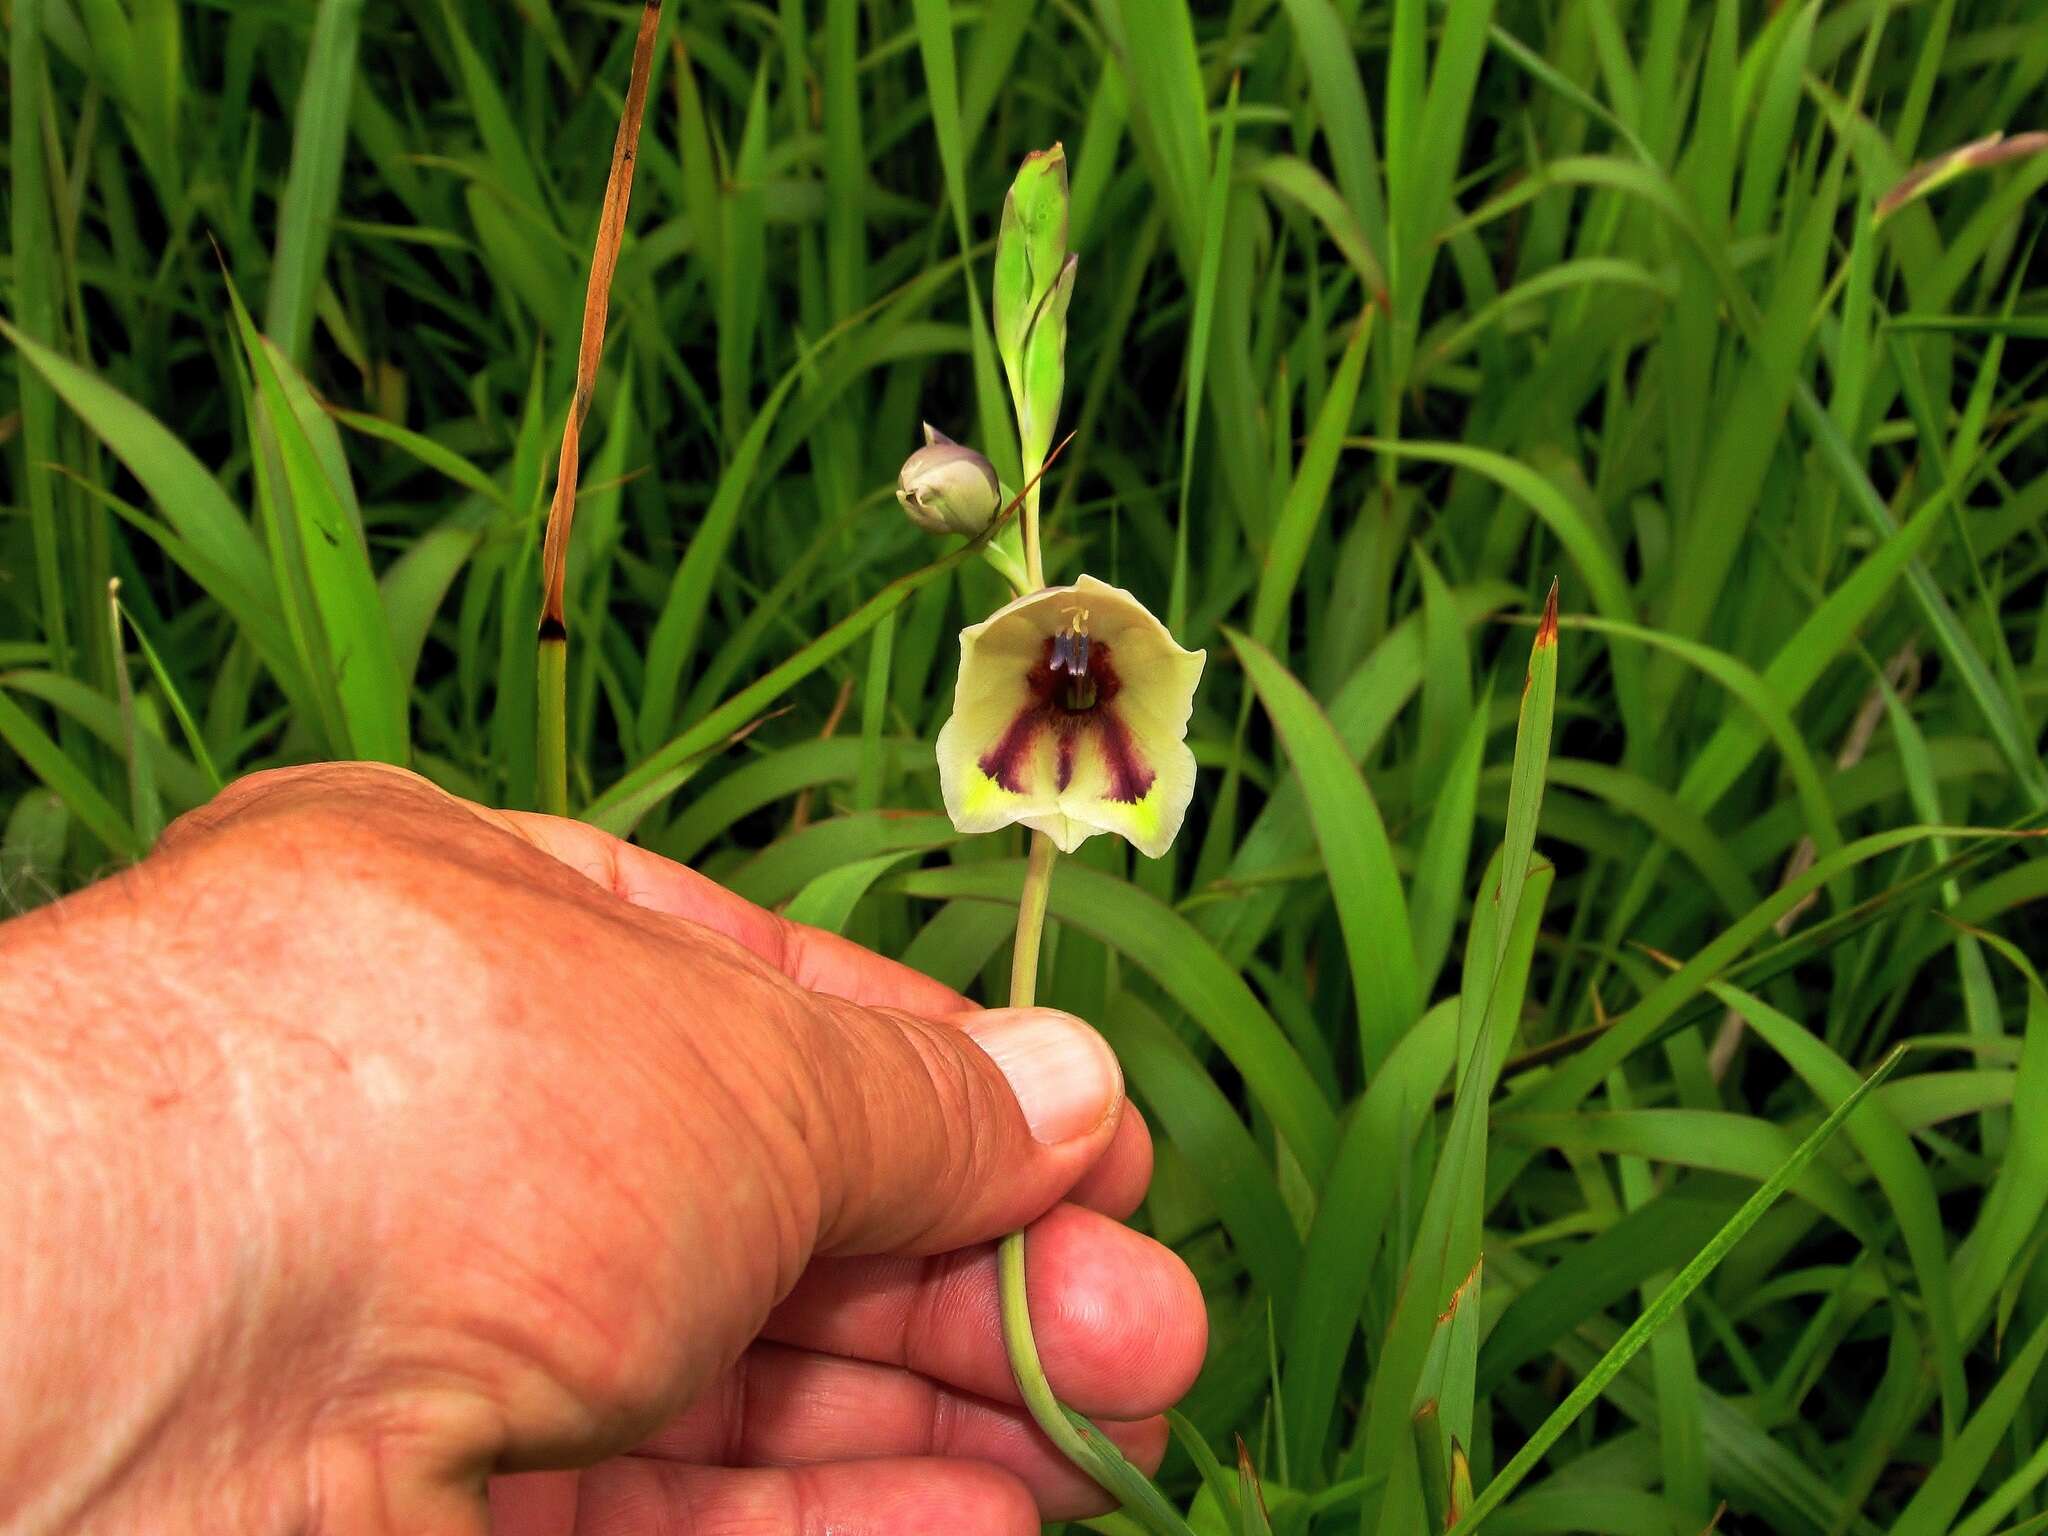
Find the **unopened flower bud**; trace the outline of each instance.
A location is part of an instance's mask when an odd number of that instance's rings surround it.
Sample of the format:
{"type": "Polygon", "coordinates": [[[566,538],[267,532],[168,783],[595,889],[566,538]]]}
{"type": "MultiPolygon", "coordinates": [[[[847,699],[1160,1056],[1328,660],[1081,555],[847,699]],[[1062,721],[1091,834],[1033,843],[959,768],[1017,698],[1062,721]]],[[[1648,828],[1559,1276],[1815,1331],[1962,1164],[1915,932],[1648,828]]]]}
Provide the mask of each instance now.
{"type": "Polygon", "coordinates": [[[986,456],[954,441],[925,424],[926,445],[908,457],[899,472],[898,498],[911,521],[929,533],[976,535],[987,529],[1000,507],[1000,490],[995,470],[986,456]]]}

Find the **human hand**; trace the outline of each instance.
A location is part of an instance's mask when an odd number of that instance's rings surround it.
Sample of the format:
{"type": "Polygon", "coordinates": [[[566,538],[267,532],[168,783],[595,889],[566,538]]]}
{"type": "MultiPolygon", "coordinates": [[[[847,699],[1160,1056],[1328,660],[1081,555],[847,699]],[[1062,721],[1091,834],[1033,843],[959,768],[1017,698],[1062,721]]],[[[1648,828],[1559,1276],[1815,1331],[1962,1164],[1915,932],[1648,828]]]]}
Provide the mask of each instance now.
{"type": "Polygon", "coordinates": [[[792,926],[679,867],[576,823],[469,806],[398,770],[341,765],[258,775],[178,824],[138,869],[0,932],[0,1019],[25,1006],[45,1027],[0,1060],[28,1053],[20,1119],[32,1153],[106,1146],[100,1182],[121,1200],[30,1202],[29,1301],[97,1313],[50,1328],[22,1366],[0,1342],[0,1384],[50,1408],[0,1432],[0,1488],[25,1488],[25,1527],[470,1532],[523,1536],[630,1536],[639,1532],[1020,1532],[1104,1502],[1039,1436],[1017,1404],[998,1330],[992,1238],[1026,1222],[1038,1339],[1054,1388],[1150,1469],[1165,1446],[1161,1413],[1191,1382],[1205,1344],[1199,1289],[1171,1253],[1119,1224],[1143,1196],[1150,1145],[1100,1037],[1060,1015],[977,1011],[951,990],[835,937],[792,926]],[[66,1402],[66,1342],[91,1377],[66,1402]],[[173,1239],[133,1258],[149,1227],[173,1239]]]}

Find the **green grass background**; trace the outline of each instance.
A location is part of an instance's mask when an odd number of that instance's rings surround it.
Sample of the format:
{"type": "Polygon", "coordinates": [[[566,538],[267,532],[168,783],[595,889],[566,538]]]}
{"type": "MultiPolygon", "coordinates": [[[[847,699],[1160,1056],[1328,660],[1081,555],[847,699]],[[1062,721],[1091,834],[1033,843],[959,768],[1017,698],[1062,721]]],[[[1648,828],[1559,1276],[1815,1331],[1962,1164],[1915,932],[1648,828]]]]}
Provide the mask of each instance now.
{"type": "MultiPolygon", "coordinates": [[[[1482,1490],[1611,1343],[1891,1046],[1906,1058],[1484,1523],[1487,1532],[1687,1533],[1722,1530],[1990,1535],[2048,1510],[2048,998],[2037,975],[2048,858],[2008,837],[2048,806],[2048,484],[2043,153],[1967,171],[1876,217],[1913,164],[1996,132],[2048,127],[2048,23],[2036,0],[1212,0],[709,0],[668,6],[587,450],[568,588],[570,798],[596,821],[969,988],[1000,996],[1022,842],[957,839],[938,807],[930,743],[950,706],[956,631],[1001,600],[1000,581],[909,528],[890,495],[921,418],[1017,467],[984,317],[995,216],[1024,151],[1066,143],[1079,265],[1063,426],[1078,432],[1045,488],[1048,570],[1128,585],[1212,656],[1190,735],[1205,773],[1179,846],[1150,865],[1099,839],[1060,869],[1046,998],[1105,1027],[1157,1132],[1161,1172],[1142,1219],[1202,1275],[1215,1341],[1186,1418],[1222,1458],[1244,1437],[1281,1532],[1419,1531],[1438,1523],[1453,1440],[1482,1490]],[[1520,904],[1497,897],[1530,623],[1554,574],[1564,614],[1548,782],[1520,904]],[[1482,1250],[1483,1280],[1437,1321],[1482,1250]]],[[[0,895],[23,907],[129,860],[225,777],[280,761],[384,756],[484,801],[534,804],[539,539],[637,4],[534,0],[1,0],[8,74],[0,444],[0,895]]],[[[1233,1488],[1188,1435],[1163,1480],[1204,1533],[1240,1529],[1233,1488]]]]}

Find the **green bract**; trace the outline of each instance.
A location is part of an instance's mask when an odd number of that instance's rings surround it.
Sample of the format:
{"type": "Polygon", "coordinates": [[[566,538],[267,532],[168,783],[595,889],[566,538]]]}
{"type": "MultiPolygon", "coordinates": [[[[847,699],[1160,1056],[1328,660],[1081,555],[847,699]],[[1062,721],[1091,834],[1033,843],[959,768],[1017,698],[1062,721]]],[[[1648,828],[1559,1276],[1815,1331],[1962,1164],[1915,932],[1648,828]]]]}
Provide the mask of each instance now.
{"type": "Polygon", "coordinates": [[[1069,197],[1064,149],[1057,143],[1047,150],[1028,154],[1006,198],[998,237],[993,287],[994,331],[1018,417],[1023,460],[1027,476],[1035,472],[1049,450],[1063,392],[1067,312],[1077,259],[1067,252],[1069,197]]]}

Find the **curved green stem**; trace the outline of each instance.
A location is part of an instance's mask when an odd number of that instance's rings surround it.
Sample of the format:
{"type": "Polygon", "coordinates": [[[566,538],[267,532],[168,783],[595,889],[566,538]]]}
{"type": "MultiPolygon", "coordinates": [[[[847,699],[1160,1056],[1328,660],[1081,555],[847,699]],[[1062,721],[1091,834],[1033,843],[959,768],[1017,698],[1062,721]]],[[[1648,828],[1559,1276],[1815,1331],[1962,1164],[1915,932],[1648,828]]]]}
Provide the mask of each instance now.
{"type": "MultiPolygon", "coordinates": [[[[1010,1355],[1010,1372],[1018,1381],[1018,1390],[1039,1427],[1070,1461],[1105,1487],[1111,1487],[1102,1473],[1102,1459],[1069,1422],[1038,1359],[1038,1343],[1030,1330],[1030,1299],[1024,1287],[1024,1233],[1014,1230],[995,1250],[995,1271],[1004,1319],[1004,1348],[1010,1355]]],[[[1024,866],[1024,890],[1018,899],[1018,935],[1010,953],[1010,1007],[1027,1009],[1038,1001],[1038,947],[1044,938],[1044,908],[1053,894],[1053,861],[1060,853],[1040,830],[1030,836],[1030,862],[1024,866]]],[[[1023,547],[1029,552],[1033,542],[1027,537],[1023,547]]]]}
{"type": "Polygon", "coordinates": [[[1193,1536],[1188,1524],[1145,1475],[1123,1457],[1121,1451],[1084,1416],[1059,1404],[1044,1373],[1030,1322],[1026,1281],[1025,1234],[1021,1230],[1005,1236],[999,1247],[999,1296],[1004,1341],[1019,1391],[1036,1424],[1071,1462],[1120,1502],[1125,1513],[1152,1536],[1193,1536]]]}
{"type": "MultiPolygon", "coordinates": [[[[1025,1271],[1025,1233],[1021,1230],[1006,1235],[999,1247],[999,1295],[1004,1342],[1019,1390],[1036,1423],[1069,1459],[1099,1481],[1094,1453],[1069,1423],[1044,1374],[1030,1320],[1025,1271]]],[[[1012,1007],[1034,1006],[1042,940],[1056,849],[1048,834],[1034,830],[1019,905],[1013,952],[1009,1002],[1012,1007]]]]}
{"type": "MultiPolygon", "coordinates": [[[[1033,1419],[1061,1453],[1120,1502],[1154,1536],[1188,1536],[1187,1525],[1153,1485],[1086,1418],[1062,1406],[1050,1387],[1037,1349],[1030,1316],[1026,1271],[1025,1233],[1020,1229],[1003,1238],[998,1248],[999,1303],[1004,1344],[1019,1392],[1033,1419]]],[[[1056,849],[1047,834],[1034,831],[1018,913],[1009,1001],[1012,1007],[1034,1006],[1042,940],[1056,849]]]]}
{"type": "Polygon", "coordinates": [[[1004,1341],[1018,1389],[1035,1422],[1069,1460],[1107,1487],[1107,1482],[1098,1470],[1098,1458],[1071,1423],[1045,1377],[1030,1318],[1026,1281],[1025,1234],[1021,1229],[1003,1237],[998,1249],[1000,1314],[1004,1341]]]}

